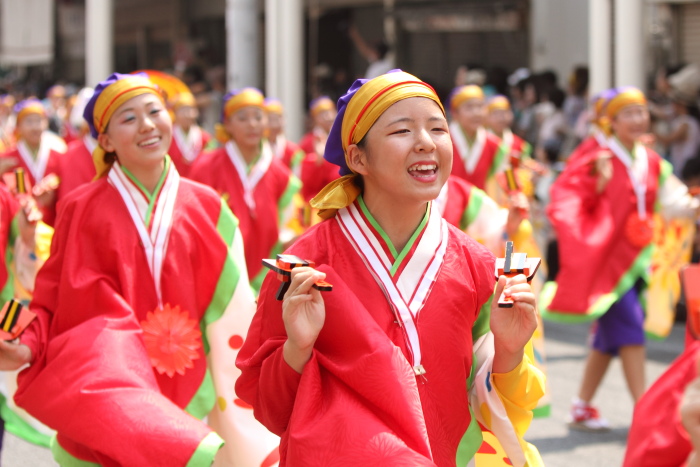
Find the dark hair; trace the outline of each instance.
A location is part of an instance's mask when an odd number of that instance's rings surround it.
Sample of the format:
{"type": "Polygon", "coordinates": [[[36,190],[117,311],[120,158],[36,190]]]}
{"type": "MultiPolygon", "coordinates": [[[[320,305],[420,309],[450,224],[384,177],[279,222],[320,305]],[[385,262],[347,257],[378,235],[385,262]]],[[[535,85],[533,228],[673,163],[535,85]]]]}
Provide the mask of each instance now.
{"type": "Polygon", "coordinates": [[[106,152],[103,157],[105,164],[110,165],[117,161],[118,160],[117,156],[115,152],[106,152]]]}
{"type": "Polygon", "coordinates": [[[389,50],[389,46],[388,45],[384,40],[380,40],[374,44],[374,48],[377,52],[379,56],[379,59],[383,59],[385,57],[389,50]]]}
{"type": "Polygon", "coordinates": [[[683,167],[681,172],[681,176],[684,181],[689,180],[695,177],[700,176],[700,151],[694,157],[686,161],[683,167]]]}
{"type": "Polygon", "coordinates": [[[553,88],[547,92],[548,99],[558,110],[562,108],[565,98],[565,92],[559,88],[553,88]]]}
{"type": "Polygon", "coordinates": [[[588,67],[584,66],[577,66],[574,70],[573,75],[574,79],[574,83],[573,90],[574,94],[578,96],[582,96],[585,94],[588,87],[589,79],[589,72],[588,67]]]}

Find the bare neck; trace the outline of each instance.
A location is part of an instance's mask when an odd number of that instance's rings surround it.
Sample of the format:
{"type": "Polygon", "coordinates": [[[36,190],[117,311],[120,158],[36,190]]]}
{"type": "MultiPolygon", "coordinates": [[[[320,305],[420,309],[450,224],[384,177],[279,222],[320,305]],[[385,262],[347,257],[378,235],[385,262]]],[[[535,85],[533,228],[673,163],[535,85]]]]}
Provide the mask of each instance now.
{"type": "Polygon", "coordinates": [[[366,189],[363,198],[368,210],[389,238],[398,253],[405,247],[425,216],[427,206],[427,202],[414,204],[410,203],[402,203],[388,197],[375,196],[372,192],[366,189]]]}
{"type": "Polygon", "coordinates": [[[135,179],[139,181],[150,194],[153,194],[163,174],[163,171],[165,167],[165,159],[159,163],[151,166],[145,166],[125,167],[135,179]]]}
{"type": "Polygon", "coordinates": [[[237,145],[240,153],[247,165],[251,164],[256,160],[259,155],[261,151],[260,145],[250,146],[245,146],[238,144],[237,145]]]}

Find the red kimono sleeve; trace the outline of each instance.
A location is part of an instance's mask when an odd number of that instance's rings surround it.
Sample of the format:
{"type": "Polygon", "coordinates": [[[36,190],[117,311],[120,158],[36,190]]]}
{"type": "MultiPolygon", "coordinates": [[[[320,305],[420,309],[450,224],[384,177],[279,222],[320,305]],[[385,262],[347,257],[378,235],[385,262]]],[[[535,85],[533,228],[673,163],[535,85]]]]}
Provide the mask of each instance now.
{"type": "Polygon", "coordinates": [[[243,371],[236,384],[237,395],[254,407],[256,417],[272,431],[281,433],[280,465],[302,465],[310,467],[329,465],[393,465],[434,466],[415,376],[410,365],[398,347],[394,345],[350,289],[332,269],[323,265],[317,268],[325,273],[334,290],[325,297],[326,320],[315,344],[313,354],[299,378],[282,358],[282,346],[286,338],[279,303],[272,303],[277,282],[268,275],[261,293],[261,302],[246,341],[238,356],[237,365],[243,371]]]}
{"type": "Polygon", "coordinates": [[[133,310],[119,292],[118,282],[127,278],[112,277],[97,266],[115,260],[110,250],[96,242],[109,242],[110,234],[96,240],[79,235],[84,226],[74,203],[68,202],[59,221],[50,257],[38,275],[32,310],[37,313],[37,319],[21,338],[33,351],[33,363],[19,375],[15,400],[18,405],[57,432],[57,440],[62,449],[73,457],[105,466],[140,465],[159,466],[183,466],[196,457],[203,465],[211,461],[218,447],[212,430],[171,401],[160,390],[143,343],[142,330],[133,310]]]}
{"type": "Polygon", "coordinates": [[[276,300],[275,295],[280,283],[272,272],[268,274],[263,283],[258,304],[258,310],[249,329],[245,344],[238,354],[237,365],[243,372],[236,382],[236,391],[239,397],[254,407],[255,417],[272,432],[280,436],[287,430],[301,376],[287,364],[283,356],[283,346],[287,339],[282,318],[281,301],[276,300]]]}

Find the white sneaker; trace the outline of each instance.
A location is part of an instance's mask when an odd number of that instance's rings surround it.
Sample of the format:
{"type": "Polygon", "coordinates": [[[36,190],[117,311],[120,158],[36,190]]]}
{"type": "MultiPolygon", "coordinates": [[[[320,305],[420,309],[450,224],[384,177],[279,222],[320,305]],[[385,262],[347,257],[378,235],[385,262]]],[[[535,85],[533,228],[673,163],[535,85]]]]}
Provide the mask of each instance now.
{"type": "Polygon", "coordinates": [[[595,407],[579,399],[575,399],[572,404],[568,424],[571,428],[583,431],[596,432],[602,432],[609,431],[610,427],[606,419],[600,417],[599,412],[595,407]]]}

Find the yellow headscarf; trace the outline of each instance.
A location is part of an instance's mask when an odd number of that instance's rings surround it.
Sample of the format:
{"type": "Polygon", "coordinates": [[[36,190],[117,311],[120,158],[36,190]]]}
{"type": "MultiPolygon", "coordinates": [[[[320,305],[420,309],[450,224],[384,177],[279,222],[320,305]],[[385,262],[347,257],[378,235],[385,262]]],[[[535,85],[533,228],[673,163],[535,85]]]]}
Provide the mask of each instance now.
{"type": "Polygon", "coordinates": [[[476,85],[466,85],[457,88],[453,90],[450,99],[450,108],[453,110],[459,107],[463,103],[468,100],[473,99],[479,99],[483,100],[485,96],[482,88],[476,85]]]}
{"type": "MultiPolygon", "coordinates": [[[[252,88],[244,88],[239,90],[235,90],[228,93],[223,97],[224,106],[222,114],[222,122],[224,122],[234,113],[245,107],[252,106],[264,109],[264,96],[258,89],[252,88]]],[[[231,135],[226,130],[223,123],[215,124],[215,136],[221,143],[225,143],[231,139],[231,135]]]]}
{"type": "Polygon", "coordinates": [[[357,80],[346,94],[339,101],[339,111],[328,138],[324,155],[327,160],[341,167],[341,172],[344,176],[326,186],[311,201],[312,206],[320,210],[319,215],[325,219],[330,218],[338,210],[351,204],[361,192],[353,180],[357,175],[349,169],[347,150],[348,146],[360,142],[383,113],[392,105],[401,100],[413,97],[424,97],[436,102],[444,114],[444,109],[433,88],[413,75],[400,71],[396,71],[379,76],[371,80],[357,80]]]}
{"type": "Polygon", "coordinates": [[[186,106],[192,107],[196,107],[196,100],[194,96],[191,92],[183,92],[169,99],[168,104],[171,109],[176,110],[181,107],[186,106]]]}
{"type": "MultiPolygon", "coordinates": [[[[157,86],[150,81],[143,75],[124,75],[115,73],[96,87],[95,92],[85,109],[84,116],[90,127],[92,135],[95,139],[106,130],[112,116],[116,110],[129,100],[143,94],[153,94],[163,100],[162,94],[157,86]]],[[[105,150],[98,145],[92,155],[97,174],[96,179],[106,175],[112,164],[105,162],[105,150]]]]}
{"type": "Polygon", "coordinates": [[[46,116],[46,112],[44,107],[41,102],[35,99],[28,99],[17,104],[15,108],[16,114],[16,125],[19,125],[22,120],[29,115],[36,114],[46,116]]]}
{"type": "Polygon", "coordinates": [[[311,102],[309,107],[310,111],[310,115],[315,118],[319,114],[324,111],[331,110],[336,110],[336,106],[334,102],[330,98],[326,96],[322,96],[315,99],[311,102]]]}
{"type": "Polygon", "coordinates": [[[632,105],[646,105],[647,101],[643,92],[635,87],[624,87],[615,90],[615,94],[606,101],[605,106],[600,113],[603,115],[599,119],[599,124],[605,133],[609,135],[612,135],[611,120],[625,107],[632,105]]]}
{"type": "Polygon", "coordinates": [[[496,95],[489,100],[487,107],[490,112],[497,110],[510,110],[510,103],[506,97],[501,95],[496,95]]]}

